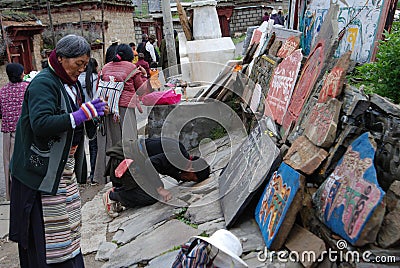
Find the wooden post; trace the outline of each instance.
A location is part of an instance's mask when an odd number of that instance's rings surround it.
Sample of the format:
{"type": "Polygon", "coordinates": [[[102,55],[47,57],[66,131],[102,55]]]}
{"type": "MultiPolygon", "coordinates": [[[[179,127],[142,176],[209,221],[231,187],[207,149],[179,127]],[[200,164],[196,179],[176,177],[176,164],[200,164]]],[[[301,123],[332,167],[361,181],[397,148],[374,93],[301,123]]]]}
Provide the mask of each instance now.
{"type": "Polygon", "coordinates": [[[170,2],[169,0],[162,0],[162,7],[164,26],[164,37],[166,44],[167,56],[170,76],[173,76],[178,75],[178,70],[176,54],[175,41],[173,30],[172,15],[171,13],[170,2]]]}
{"type": "Polygon", "coordinates": [[[80,24],[81,32],[81,36],[84,37],[83,23],[82,18],[82,12],[80,8],[77,10],[79,10],[80,24]]]}
{"type": "Polygon", "coordinates": [[[104,22],[104,0],[101,0],[101,23],[102,37],[103,47],[102,51],[103,63],[104,65],[105,59],[105,52],[106,54],[105,47],[105,31],[104,27],[105,29],[104,22]]]}
{"type": "Polygon", "coordinates": [[[50,2],[48,1],[47,1],[47,8],[49,19],[50,26],[52,35],[53,48],[54,47],[55,49],[56,43],[54,29],[52,19],[50,6],[50,2]]]}
{"type": "Polygon", "coordinates": [[[7,38],[7,33],[4,31],[2,17],[2,13],[0,9],[0,21],[1,33],[6,46],[6,52],[9,64],[10,62],[11,64],[11,56],[9,48],[9,46],[7,38]]]}

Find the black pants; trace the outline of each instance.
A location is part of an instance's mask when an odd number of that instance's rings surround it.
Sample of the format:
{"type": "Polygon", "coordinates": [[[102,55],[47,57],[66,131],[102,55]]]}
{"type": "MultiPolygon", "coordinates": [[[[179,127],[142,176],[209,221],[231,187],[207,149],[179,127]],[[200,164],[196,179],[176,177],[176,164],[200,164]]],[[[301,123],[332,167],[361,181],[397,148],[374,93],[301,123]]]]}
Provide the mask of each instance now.
{"type": "Polygon", "coordinates": [[[110,196],[109,197],[111,200],[120,202],[123,206],[128,207],[146,206],[151,205],[157,202],[157,199],[156,199],[152,197],[143,190],[142,188],[138,187],[131,189],[127,189],[124,187],[115,187],[114,192],[110,192],[110,196]]]}

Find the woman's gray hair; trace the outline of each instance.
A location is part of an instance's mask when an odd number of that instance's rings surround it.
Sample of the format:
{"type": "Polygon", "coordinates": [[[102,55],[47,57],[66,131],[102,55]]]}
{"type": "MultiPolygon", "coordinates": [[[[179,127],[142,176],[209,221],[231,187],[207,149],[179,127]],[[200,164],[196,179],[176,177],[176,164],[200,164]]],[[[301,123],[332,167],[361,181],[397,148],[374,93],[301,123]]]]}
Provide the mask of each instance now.
{"type": "Polygon", "coordinates": [[[90,57],[90,51],[91,49],[89,44],[86,40],[86,39],[81,36],[70,34],[60,39],[56,45],[56,56],[64,57],[69,58],[75,58],[84,55],[86,55],[90,57]]]}

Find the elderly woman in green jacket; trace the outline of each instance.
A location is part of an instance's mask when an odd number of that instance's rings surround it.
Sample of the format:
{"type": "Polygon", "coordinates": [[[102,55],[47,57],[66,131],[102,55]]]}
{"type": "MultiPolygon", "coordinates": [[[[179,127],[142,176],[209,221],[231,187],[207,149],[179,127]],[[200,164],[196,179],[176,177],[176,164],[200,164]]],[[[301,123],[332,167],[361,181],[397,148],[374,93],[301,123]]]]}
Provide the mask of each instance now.
{"type": "Polygon", "coordinates": [[[48,59],[49,67],[41,71],[31,82],[27,88],[23,103],[21,116],[17,125],[14,151],[10,166],[11,175],[13,182],[11,191],[9,239],[18,243],[19,255],[21,267],[84,267],[83,259],[80,249],[80,229],[81,223],[80,198],[74,168],[74,156],[77,146],[83,138],[84,131],[95,127],[93,120],[104,114],[106,103],[99,99],[85,103],[82,90],[77,82],[79,74],[84,71],[90,57],[90,46],[84,38],[76,35],[69,35],[62,38],[58,43],[48,59]]]}

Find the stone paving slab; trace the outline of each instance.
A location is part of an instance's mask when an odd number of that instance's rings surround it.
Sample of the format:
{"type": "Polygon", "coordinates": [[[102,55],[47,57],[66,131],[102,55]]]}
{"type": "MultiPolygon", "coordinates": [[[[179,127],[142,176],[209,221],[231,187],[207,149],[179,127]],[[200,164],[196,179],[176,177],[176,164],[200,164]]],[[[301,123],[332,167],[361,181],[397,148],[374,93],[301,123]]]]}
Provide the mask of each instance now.
{"type": "Polygon", "coordinates": [[[4,238],[8,236],[9,230],[9,210],[10,210],[9,206],[9,202],[2,202],[0,205],[0,238],[4,238]]]}
{"type": "Polygon", "coordinates": [[[150,260],[188,241],[190,237],[201,234],[201,231],[183,223],[177,220],[171,220],[160,226],[156,229],[138,237],[133,241],[115,250],[115,251],[111,256],[109,262],[101,267],[106,268],[129,267],[139,262],[146,260],[150,260]]]}
{"type": "Polygon", "coordinates": [[[157,257],[150,261],[148,266],[146,266],[144,267],[151,268],[156,268],[167,267],[171,267],[174,261],[180,250],[175,250],[170,252],[169,252],[157,257]]]}
{"type": "Polygon", "coordinates": [[[81,246],[82,254],[88,254],[97,251],[100,244],[106,241],[107,223],[111,220],[103,208],[102,197],[107,188],[106,187],[96,195],[92,200],[88,202],[82,207],[82,211],[81,246]]]}

